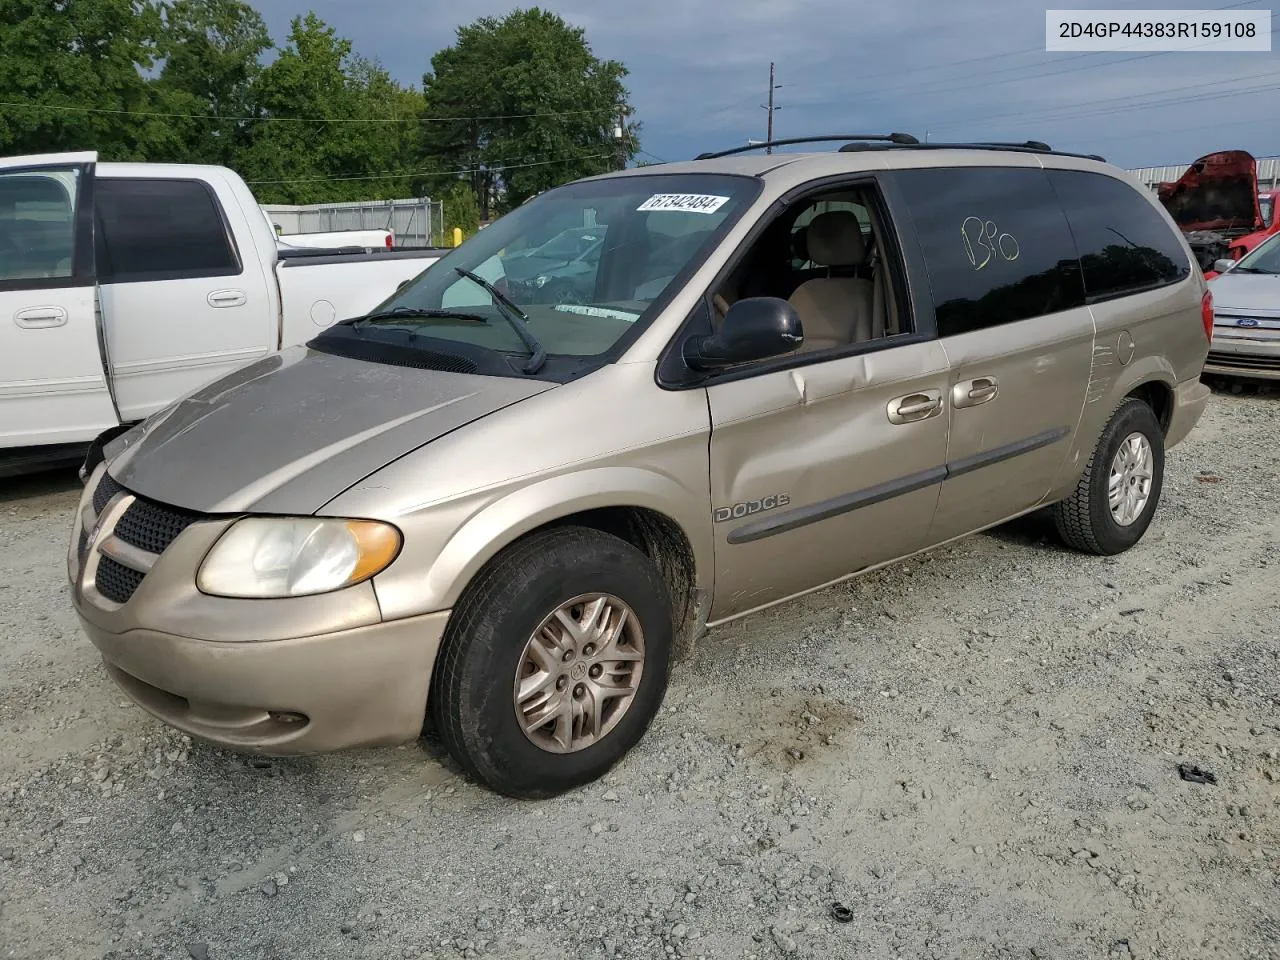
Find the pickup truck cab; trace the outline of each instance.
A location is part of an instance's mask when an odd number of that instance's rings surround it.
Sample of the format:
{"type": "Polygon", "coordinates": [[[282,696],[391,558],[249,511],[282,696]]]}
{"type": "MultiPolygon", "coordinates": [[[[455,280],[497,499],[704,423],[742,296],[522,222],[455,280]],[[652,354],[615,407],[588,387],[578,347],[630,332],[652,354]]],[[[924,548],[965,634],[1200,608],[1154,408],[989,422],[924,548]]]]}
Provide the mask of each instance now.
{"type": "Polygon", "coordinates": [[[246,183],[231,170],[218,166],[98,163],[95,152],[0,159],[0,475],[83,455],[85,445],[108,429],[140,421],[185,394],[243,365],[305,340],[336,321],[364,313],[440,256],[434,249],[349,255],[330,250],[301,250],[282,256],[271,228],[246,183]]]}
{"type": "Polygon", "coordinates": [[[856,139],[837,152],[719,155],[588,178],[542,193],[462,243],[363,320],[331,326],[304,345],[253,363],[173,405],[102,449],[71,525],[67,561],[72,603],[113,679],[140,706],[191,735],[240,750],[278,756],[413,739],[428,719],[469,774],[514,797],[548,796],[599,777],[640,740],[663,699],[673,648],[713,626],[1045,507],[1067,545],[1105,556],[1135,547],[1156,515],[1167,449],[1179,444],[1200,418],[1210,391],[1200,381],[1213,317],[1205,283],[1171,217],[1128,174],[1099,160],[1031,146],[935,145],[899,134],[856,139]],[[549,285],[508,281],[503,264],[531,236],[572,225],[605,227],[588,295],[568,301],[549,285]]]}

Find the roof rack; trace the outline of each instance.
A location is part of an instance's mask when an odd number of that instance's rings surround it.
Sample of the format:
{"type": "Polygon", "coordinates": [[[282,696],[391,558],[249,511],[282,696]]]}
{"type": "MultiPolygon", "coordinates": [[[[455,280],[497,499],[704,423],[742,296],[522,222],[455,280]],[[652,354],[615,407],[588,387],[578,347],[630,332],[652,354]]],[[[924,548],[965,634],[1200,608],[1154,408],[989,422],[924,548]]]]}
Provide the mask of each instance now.
{"type": "Polygon", "coordinates": [[[1041,153],[1059,156],[1068,156],[1106,162],[1105,158],[1096,154],[1088,154],[1054,150],[1046,143],[1030,140],[1022,142],[932,142],[905,144],[887,144],[871,142],[849,142],[839,148],[840,152],[855,152],[880,149],[894,149],[905,147],[916,149],[954,149],[1041,153]]]}
{"type": "Polygon", "coordinates": [[[919,144],[919,140],[910,134],[900,133],[888,134],[860,134],[798,137],[756,142],[724,150],[699,154],[695,159],[700,160],[713,159],[764,148],[796,144],[841,141],[881,142],[906,146],[919,144]]]}

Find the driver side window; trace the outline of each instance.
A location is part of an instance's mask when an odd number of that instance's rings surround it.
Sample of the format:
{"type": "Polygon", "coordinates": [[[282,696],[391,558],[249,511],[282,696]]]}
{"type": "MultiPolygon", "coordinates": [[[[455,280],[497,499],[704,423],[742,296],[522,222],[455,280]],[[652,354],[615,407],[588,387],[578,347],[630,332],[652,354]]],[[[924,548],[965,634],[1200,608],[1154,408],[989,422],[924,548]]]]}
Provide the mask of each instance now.
{"type": "Polygon", "coordinates": [[[797,352],[803,354],[833,351],[910,332],[910,321],[903,309],[899,267],[874,186],[861,185],[827,190],[796,200],[777,216],[743,254],[727,278],[713,294],[717,328],[733,302],[750,297],[775,297],[788,300],[800,317],[805,341],[797,352]]]}

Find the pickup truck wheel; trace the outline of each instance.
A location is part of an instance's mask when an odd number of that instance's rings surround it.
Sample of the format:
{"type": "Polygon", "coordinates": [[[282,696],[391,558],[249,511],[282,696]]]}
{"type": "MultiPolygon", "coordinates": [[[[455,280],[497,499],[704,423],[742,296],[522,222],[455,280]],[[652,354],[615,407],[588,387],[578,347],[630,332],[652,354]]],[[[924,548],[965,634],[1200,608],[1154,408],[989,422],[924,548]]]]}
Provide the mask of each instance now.
{"type": "Polygon", "coordinates": [[[558,527],[531,535],[501,554],[468,587],[449,620],[430,692],[430,716],[448,751],[470,775],[504,795],[528,799],[553,796],[601,777],[640,740],[661,704],[667,684],[673,627],[668,589],[655,567],[643,553],[622,539],[584,527],[558,527]]]}
{"type": "Polygon", "coordinates": [[[1103,431],[1092,456],[1073,494],[1055,506],[1055,517],[1058,533],[1067,545],[1079,550],[1100,555],[1115,555],[1128,549],[1139,541],[1150,524],[1161,493],[1164,468],[1163,431],[1151,408],[1141,400],[1130,398],[1122,402],[1103,431]]]}

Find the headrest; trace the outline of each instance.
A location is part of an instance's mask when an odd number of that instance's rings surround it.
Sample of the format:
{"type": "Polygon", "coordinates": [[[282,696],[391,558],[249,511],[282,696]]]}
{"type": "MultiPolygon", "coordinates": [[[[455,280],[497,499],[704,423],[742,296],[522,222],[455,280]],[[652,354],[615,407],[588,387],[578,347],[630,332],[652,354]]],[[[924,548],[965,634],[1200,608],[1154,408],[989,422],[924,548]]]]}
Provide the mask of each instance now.
{"type": "Polygon", "coordinates": [[[823,266],[840,267],[861,265],[865,256],[865,246],[859,220],[852,211],[838,210],[817,214],[809,224],[806,237],[809,257],[812,261],[823,266]]]}

